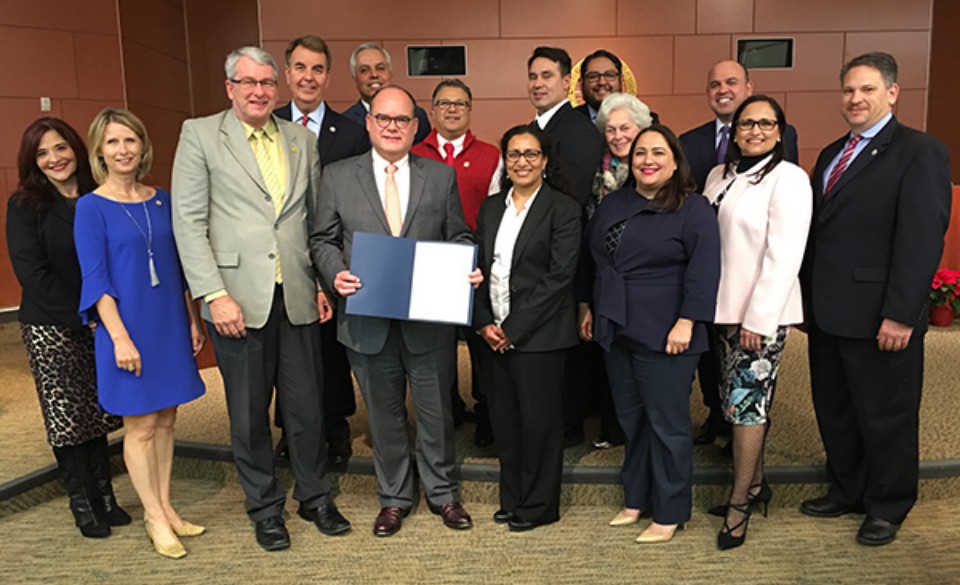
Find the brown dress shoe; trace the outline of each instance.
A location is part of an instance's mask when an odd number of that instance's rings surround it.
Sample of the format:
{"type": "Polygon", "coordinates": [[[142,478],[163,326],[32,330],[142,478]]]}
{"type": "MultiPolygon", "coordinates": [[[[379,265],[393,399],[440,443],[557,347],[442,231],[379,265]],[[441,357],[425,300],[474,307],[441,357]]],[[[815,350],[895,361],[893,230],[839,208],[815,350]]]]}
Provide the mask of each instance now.
{"type": "Polygon", "coordinates": [[[402,525],[403,518],[409,513],[399,507],[389,506],[381,508],[381,509],[374,523],[373,532],[375,536],[382,537],[391,536],[399,531],[402,525]]]}
{"type": "Polygon", "coordinates": [[[472,528],[472,520],[470,516],[458,501],[453,501],[443,505],[435,512],[441,516],[446,527],[454,529],[467,529],[472,528]]]}

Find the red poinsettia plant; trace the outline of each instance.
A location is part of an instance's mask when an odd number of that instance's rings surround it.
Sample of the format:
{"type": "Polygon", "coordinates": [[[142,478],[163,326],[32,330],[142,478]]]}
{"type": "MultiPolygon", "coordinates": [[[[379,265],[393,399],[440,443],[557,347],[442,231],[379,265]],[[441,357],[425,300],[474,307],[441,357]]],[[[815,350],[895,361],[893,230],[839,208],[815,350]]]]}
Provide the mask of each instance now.
{"type": "Polygon", "coordinates": [[[948,304],[953,307],[955,312],[960,313],[960,293],[958,293],[958,287],[960,287],[960,270],[955,270],[944,268],[940,268],[935,274],[932,281],[932,288],[930,295],[932,306],[936,307],[948,304]]]}

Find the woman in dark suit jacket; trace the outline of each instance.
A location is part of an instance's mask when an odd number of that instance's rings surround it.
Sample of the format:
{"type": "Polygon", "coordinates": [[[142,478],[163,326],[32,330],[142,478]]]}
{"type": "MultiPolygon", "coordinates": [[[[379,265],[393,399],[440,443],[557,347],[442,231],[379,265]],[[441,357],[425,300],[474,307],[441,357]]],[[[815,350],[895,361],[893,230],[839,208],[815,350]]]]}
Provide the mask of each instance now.
{"type": "Polygon", "coordinates": [[[77,311],[80,296],[81,276],[74,243],[74,211],[78,198],[95,187],[85,146],[76,131],[61,119],[41,118],[30,125],[23,134],[18,157],[19,186],[17,191],[8,201],[6,235],[11,262],[22,289],[22,298],[19,313],[20,329],[35,382],[49,442],[59,466],[61,483],[69,496],[69,504],[77,526],[85,537],[104,537],[110,535],[110,526],[130,524],[131,519],[116,503],[111,481],[107,434],[123,426],[121,419],[102,412],[98,405],[92,329],[83,326],[77,311]]]}
{"type": "Polygon", "coordinates": [[[507,131],[501,141],[505,171],[501,192],[484,200],[479,213],[476,237],[479,247],[479,266],[487,277],[476,292],[473,325],[487,344],[480,361],[488,395],[490,416],[500,463],[500,509],[493,517],[497,523],[508,523],[510,531],[524,531],[558,520],[562,463],[563,419],[561,393],[566,350],[577,343],[575,306],[572,284],[577,265],[581,233],[581,212],[578,203],[567,195],[569,185],[559,174],[550,139],[538,127],[517,126],[507,131]]]}
{"type": "MultiPolygon", "coordinates": [[[[606,363],[617,415],[626,437],[626,452],[622,475],[626,506],[610,524],[621,525],[635,523],[643,509],[652,509],[653,522],[636,541],[643,543],[668,541],[690,516],[692,491],[692,450],[689,399],[690,386],[700,353],[707,349],[706,323],[713,320],[720,267],[719,237],[715,215],[706,199],[694,192],[694,181],[676,136],[665,126],[655,125],[639,132],[630,151],[632,177],[627,187],[607,196],[585,229],[585,275],[593,275],[592,307],[581,307],[581,338],[596,340],[606,352],[606,363]]],[[[582,297],[590,298],[589,287],[584,287],[582,297]]]]}

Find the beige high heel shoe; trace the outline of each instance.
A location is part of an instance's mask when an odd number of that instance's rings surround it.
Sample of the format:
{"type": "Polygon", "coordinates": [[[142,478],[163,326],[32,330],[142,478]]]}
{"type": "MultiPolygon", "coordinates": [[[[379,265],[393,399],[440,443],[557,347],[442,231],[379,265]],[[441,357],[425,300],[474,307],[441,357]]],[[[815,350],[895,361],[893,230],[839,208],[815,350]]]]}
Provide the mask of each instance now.
{"type": "Polygon", "coordinates": [[[614,527],[620,527],[632,525],[637,523],[640,515],[640,511],[637,511],[636,515],[628,513],[626,509],[619,511],[614,518],[609,521],[608,525],[614,527]]]}
{"type": "Polygon", "coordinates": [[[197,525],[187,521],[184,521],[182,525],[178,527],[171,527],[177,536],[182,537],[192,537],[204,534],[206,529],[204,526],[197,525]]]}
{"type": "Polygon", "coordinates": [[[155,539],[151,529],[151,523],[145,518],[144,523],[146,532],[151,541],[156,552],[162,556],[173,559],[178,559],[186,556],[187,552],[180,541],[175,536],[173,542],[165,544],[160,543],[155,539]]]}
{"type": "MultiPolygon", "coordinates": [[[[659,533],[652,530],[654,523],[644,530],[636,540],[637,543],[647,544],[667,542],[673,538],[677,531],[683,530],[685,525],[681,523],[677,525],[670,531],[666,533],[659,533]]],[[[665,525],[659,525],[657,526],[665,527],[665,525]]]]}

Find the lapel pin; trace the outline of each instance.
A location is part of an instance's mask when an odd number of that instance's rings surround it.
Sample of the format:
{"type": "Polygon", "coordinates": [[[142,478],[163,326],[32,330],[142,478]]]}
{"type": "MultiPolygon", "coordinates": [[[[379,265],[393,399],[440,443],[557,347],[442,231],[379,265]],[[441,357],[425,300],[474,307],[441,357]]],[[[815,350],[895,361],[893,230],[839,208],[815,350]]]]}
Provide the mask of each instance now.
{"type": "Polygon", "coordinates": [[[328,131],[332,133],[336,133],[337,130],[335,126],[330,126],[328,129],[328,131]]]}
{"type": "Polygon", "coordinates": [[[291,146],[290,148],[293,153],[297,153],[298,152],[298,148],[296,146],[292,145],[291,146]]]}
{"type": "Polygon", "coordinates": [[[878,154],[878,150],[876,148],[872,150],[871,155],[872,156],[876,156],[878,154]]]}
{"type": "Polygon", "coordinates": [[[158,206],[162,206],[163,204],[163,202],[159,199],[155,201],[155,204],[158,206]]]}
{"type": "Polygon", "coordinates": [[[469,161],[465,161],[463,164],[464,169],[465,168],[468,168],[470,166],[470,162],[469,161]]]}

